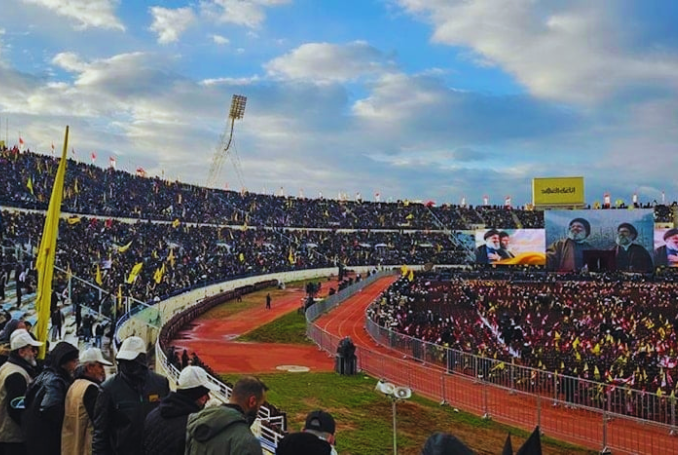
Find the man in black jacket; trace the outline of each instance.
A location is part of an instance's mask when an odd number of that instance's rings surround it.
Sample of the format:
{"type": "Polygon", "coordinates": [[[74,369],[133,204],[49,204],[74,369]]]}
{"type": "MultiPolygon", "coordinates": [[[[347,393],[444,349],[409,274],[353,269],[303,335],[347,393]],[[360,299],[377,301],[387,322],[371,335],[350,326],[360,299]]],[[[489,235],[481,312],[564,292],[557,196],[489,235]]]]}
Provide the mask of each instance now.
{"type": "Polygon", "coordinates": [[[144,440],[143,447],[145,455],[183,455],[185,451],[186,435],[186,430],[188,415],[202,410],[209,399],[209,392],[219,390],[218,386],[210,382],[204,369],[197,366],[188,366],[181,371],[176,392],[172,392],[161,401],[160,405],[149,413],[144,424],[144,440]]]}
{"type": "Polygon", "coordinates": [[[21,410],[15,403],[25,396],[28,384],[37,374],[37,365],[34,348],[41,346],[41,342],[35,341],[25,329],[17,329],[12,332],[10,346],[11,350],[7,362],[0,366],[0,453],[7,454],[25,454],[24,438],[21,428],[21,410]]]}
{"type": "Polygon", "coordinates": [[[49,359],[45,368],[28,387],[25,400],[25,410],[22,419],[22,427],[25,438],[28,455],[45,455],[50,454],[59,455],[61,451],[61,432],[64,418],[66,393],[73,381],[73,373],[78,364],[79,352],[76,347],[66,342],[59,342],[49,354],[49,359]]]}
{"type": "Polygon", "coordinates": [[[95,407],[94,430],[92,449],[94,455],[139,455],[143,453],[142,446],[144,421],[148,414],[159,405],[161,399],[169,394],[169,383],[167,378],[148,370],[146,359],[146,343],[140,337],[132,336],[124,340],[116,357],[118,365],[118,373],[104,382],[95,407]]]}

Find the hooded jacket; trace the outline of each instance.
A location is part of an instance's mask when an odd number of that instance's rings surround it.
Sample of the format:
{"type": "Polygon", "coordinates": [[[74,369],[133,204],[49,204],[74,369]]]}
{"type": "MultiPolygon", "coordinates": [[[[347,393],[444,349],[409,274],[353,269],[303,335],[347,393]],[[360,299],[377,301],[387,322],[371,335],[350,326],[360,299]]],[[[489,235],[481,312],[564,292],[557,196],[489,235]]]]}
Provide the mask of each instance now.
{"type": "Polygon", "coordinates": [[[230,404],[207,408],[200,412],[189,416],[187,427],[186,455],[263,455],[261,444],[252,433],[243,413],[239,406],[230,404]]]}
{"type": "Polygon", "coordinates": [[[172,392],[163,399],[158,407],[151,411],[146,418],[144,425],[143,447],[145,455],[183,455],[185,450],[187,422],[189,414],[198,413],[201,409],[195,400],[176,392],[172,392]]]}
{"type": "Polygon", "coordinates": [[[38,375],[28,388],[25,401],[25,411],[22,419],[22,423],[27,451],[31,454],[52,454],[59,455],[61,446],[61,433],[65,409],[65,400],[68,389],[73,382],[73,378],[61,365],[78,356],[78,349],[69,343],[60,341],[50,353],[48,363],[44,371],[38,375]]]}

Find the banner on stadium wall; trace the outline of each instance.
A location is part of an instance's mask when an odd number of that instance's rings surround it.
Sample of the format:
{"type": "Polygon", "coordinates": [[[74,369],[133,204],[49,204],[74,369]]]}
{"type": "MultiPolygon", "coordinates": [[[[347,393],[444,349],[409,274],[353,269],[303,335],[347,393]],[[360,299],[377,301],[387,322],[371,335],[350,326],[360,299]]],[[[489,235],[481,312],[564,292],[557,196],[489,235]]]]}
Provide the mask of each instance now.
{"type": "Polygon", "coordinates": [[[678,267],[678,228],[660,228],[654,230],[654,249],[653,253],[655,266],[660,267],[678,267]]]}
{"type": "Polygon", "coordinates": [[[609,210],[549,210],[544,212],[546,251],[546,269],[552,271],[565,271],[580,270],[586,266],[591,271],[604,271],[651,272],[654,268],[654,244],[656,235],[654,225],[654,209],[609,210]]]}
{"type": "Polygon", "coordinates": [[[572,206],[580,206],[584,205],[584,177],[554,177],[552,178],[533,178],[532,188],[533,192],[533,203],[535,207],[572,206]]]}
{"type": "Polygon", "coordinates": [[[475,231],[476,264],[499,265],[545,265],[544,249],[545,233],[544,229],[479,229],[475,231]]]}

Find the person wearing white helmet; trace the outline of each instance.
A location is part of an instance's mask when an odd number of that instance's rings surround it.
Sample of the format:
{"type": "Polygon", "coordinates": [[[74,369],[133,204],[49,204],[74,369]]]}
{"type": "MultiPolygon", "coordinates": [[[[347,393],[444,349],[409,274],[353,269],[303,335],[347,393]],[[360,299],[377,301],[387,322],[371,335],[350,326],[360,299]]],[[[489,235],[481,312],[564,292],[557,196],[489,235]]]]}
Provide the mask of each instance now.
{"type": "Polygon", "coordinates": [[[118,373],[104,382],[95,406],[94,428],[92,450],[93,455],[138,455],[142,454],[143,430],[145,418],[159,404],[161,399],[169,394],[169,383],[167,378],[149,370],[147,365],[146,342],[138,336],[131,336],[124,340],[116,356],[118,373]]]}
{"type": "Polygon", "coordinates": [[[83,455],[92,453],[92,442],[94,411],[95,404],[100,392],[100,385],[105,379],[105,367],[113,364],[104,358],[100,349],[96,348],[89,348],[80,354],[80,363],[75,372],[75,380],[69,389],[66,396],[65,413],[62,429],[61,454],[83,455]]]}
{"type": "Polygon", "coordinates": [[[189,415],[202,410],[209,399],[209,392],[219,390],[218,386],[209,380],[208,376],[203,368],[196,366],[187,366],[180,373],[176,392],[172,392],[162,400],[159,406],[149,413],[144,423],[144,455],[183,455],[185,450],[187,421],[189,415]]]}
{"type": "Polygon", "coordinates": [[[36,348],[44,343],[35,340],[25,329],[17,329],[12,332],[10,339],[10,353],[7,361],[0,368],[0,453],[25,453],[24,437],[21,430],[22,408],[16,404],[25,396],[28,385],[33,378],[37,376],[36,348]]]}

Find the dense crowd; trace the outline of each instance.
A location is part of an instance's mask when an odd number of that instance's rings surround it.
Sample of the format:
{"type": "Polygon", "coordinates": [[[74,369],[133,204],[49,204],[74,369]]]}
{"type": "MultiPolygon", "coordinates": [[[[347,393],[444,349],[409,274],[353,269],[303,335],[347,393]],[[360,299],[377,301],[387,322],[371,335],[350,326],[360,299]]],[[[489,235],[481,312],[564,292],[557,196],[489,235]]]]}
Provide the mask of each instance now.
{"type": "MultiPolygon", "coordinates": [[[[118,292],[144,302],[156,300],[197,286],[241,276],[310,268],[331,267],[341,264],[350,266],[411,263],[459,263],[465,261],[465,249],[455,245],[447,234],[416,231],[361,231],[339,232],[312,230],[278,230],[258,228],[239,229],[142,221],[130,223],[107,219],[73,217],[61,220],[56,264],[59,268],[81,278],[97,283],[115,298],[118,292]],[[140,264],[135,278],[130,279],[134,268],[140,264]]],[[[18,277],[23,269],[31,271],[44,221],[44,214],[3,211],[5,253],[1,257],[7,279],[18,277]]],[[[73,291],[73,300],[95,308],[99,306],[101,298],[89,288],[76,285],[73,291]]],[[[67,273],[58,273],[56,291],[61,293],[66,285],[67,273]]],[[[21,287],[34,287],[34,272],[21,287]]]]}
{"type": "Polygon", "coordinates": [[[439,273],[418,275],[413,279],[402,278],[387,290],[368,311],[369,316],[380,325],[405,335],[462,352],[502,362],[530,367],[539,370],[640,390],[656,396],[674,395],[678,370],[678,308],[674,305],[678,294],[677,275],[671,271],[654,277],[648,276],[613,274],[556,275],[532,271],[520,273],[495,272],[487,271],[479,272],[470,271],[442,277],[439,273]]]}
{"type": "MultiPolygon", "coordinates": [[[[133,218],[218,224],[305,228],[461,230],[471,229],[473,225],[482,224],[505,228],[544,228],[543,212],[518,207],[490,206],[463,206],[451,204],[417,203],[408,201],[378,202],[299,198],[212,189],[154,178],[141,177],[109,167],[105,169],[89,164],[69,160],[65,186],[63,211],[105,217],[129,217],[133,218]]],[[[2,149],[0,153],[0,205],[46,210],[58,162],[52,157],[28,152],[19,154],[17,149],[2,149]]],[[[657,222],[673,221],[673,208],[655,203],[644,207],[656,207],[657,222]]]]}

